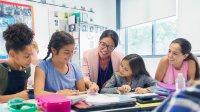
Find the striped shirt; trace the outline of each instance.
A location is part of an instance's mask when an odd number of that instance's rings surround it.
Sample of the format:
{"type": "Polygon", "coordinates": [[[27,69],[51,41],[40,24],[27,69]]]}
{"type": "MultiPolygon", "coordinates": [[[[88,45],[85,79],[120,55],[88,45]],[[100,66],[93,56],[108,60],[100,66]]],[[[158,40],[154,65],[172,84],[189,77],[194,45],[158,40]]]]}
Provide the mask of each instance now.
{"type": "Polygon", "coordinates": [[[200,85],[196,85],[196,86],[189,87],[181,91],[178,91],[174,93],[174,94],[170,96],[158,107],[153,111],[156,112],[200,112],[200,85]]]}

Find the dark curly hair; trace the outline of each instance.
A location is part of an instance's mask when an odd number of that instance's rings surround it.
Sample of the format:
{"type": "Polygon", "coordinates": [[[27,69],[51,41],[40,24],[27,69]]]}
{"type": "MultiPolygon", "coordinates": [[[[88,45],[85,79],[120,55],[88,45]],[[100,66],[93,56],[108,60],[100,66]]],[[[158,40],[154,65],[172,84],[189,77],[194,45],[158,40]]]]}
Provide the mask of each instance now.
{"type": "Polygon", "coordinates": [[[3,37],[6,42],[5,45],[7,52],[8,54],[11,49],[13,49],[15,51],[19,51],[24,49],[27,45],[31,45],[34,35],[34,32],[26,25],[22,23],[17,23],[13,25],[9,25],[7,29],[3,32],[3,37]]]}
{"type": "Polygon", "coordinates": [[[53,34],[51,38],[48,46],[48,50],[47,55],[43,60],[46,60],[49,56],[52,51],[51,52],[51,47],[57,50],[58,52],[56,53],[59,53],[60,50],[63,46],[71,44],[75,44],[75,42],[73,36],[72,36],[68,33],[67,33],[64,31],[58,31],[54,33],[53,34]]]}

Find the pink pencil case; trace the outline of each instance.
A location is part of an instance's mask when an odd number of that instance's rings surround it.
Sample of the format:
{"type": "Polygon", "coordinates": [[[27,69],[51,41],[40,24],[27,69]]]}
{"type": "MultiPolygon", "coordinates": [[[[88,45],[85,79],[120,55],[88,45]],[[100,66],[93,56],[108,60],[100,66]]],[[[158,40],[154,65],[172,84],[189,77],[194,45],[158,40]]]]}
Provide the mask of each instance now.
{"type": "Polygon", "coordinates": [[[175,85],[166,84],[161,82],[158,82],[156,85],[164,89],[168,90],[172,92],[176,91],[175,85]]]}
{"type": "Polygon", "coordinates": [[[70,112],[71,108],[71,100],[64,96],[63,96],[56,94],[51,94],[47,95],[43,95],[36,97],[37,104],[39,108],[45,112],[70,112]]]}

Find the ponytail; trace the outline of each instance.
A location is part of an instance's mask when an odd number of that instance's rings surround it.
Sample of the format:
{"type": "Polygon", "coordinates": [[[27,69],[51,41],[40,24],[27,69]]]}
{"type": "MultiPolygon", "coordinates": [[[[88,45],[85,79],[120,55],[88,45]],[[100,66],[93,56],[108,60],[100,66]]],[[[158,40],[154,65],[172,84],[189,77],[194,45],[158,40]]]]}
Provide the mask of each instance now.
{"type": "Polygon", "coordinates": [[[51,43],[53,42],[50,42],[48,46],[48,49],[47,56],[42,60],[46,60],[50,55],[51,51],[51,43]]]}
{"type": "Polygon", "coordinates": [[[196,80],[200,79],[200,67],[198,61],[199,60],[195,57],[197,56],[195,56],[191,53],[189,53],[188,57],[184,60],[191,60],[195,61],[196,72],[195,73],[195,80],[196,80]]]}
{"type": "Polygon", "coordinates": [[[47,55],[43,60],[45,60],[50,56],[51,50],[48,50],[47,55]]]}

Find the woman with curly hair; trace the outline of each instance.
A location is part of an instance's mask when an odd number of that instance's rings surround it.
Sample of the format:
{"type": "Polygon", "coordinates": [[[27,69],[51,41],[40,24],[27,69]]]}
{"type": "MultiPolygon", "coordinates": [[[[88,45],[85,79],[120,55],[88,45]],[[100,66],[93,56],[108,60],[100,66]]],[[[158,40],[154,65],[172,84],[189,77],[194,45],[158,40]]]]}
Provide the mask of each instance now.
{"type": "Polygon", "coordinates": [[[23,99],[27,100],[28,98],[28,90],[24,90],[26,89],[27,78],[28,79],[30,75],[30,66],[31,62],[32,48],[31,44],[33,39],[34,34],[32,30],[26,25],[21,23],[18,23],[13,25],[9,25],[7,29],[3,32],[3,37],[6,42],[5,44],[7,52],[9,56],[9,58],[6,62],[2,63],[0,63],[0,101],[1,103],[6,102],[10,99],[17,97],[23,98],[23,99]]]}

